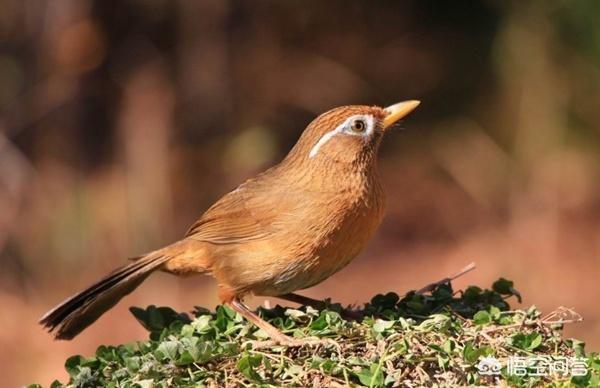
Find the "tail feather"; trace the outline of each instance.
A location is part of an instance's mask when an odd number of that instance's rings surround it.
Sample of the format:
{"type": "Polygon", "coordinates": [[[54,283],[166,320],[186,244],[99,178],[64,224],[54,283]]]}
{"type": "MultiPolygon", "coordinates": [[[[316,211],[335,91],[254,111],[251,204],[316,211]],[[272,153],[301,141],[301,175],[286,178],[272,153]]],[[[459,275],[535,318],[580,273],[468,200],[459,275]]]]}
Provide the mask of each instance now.
{"type": "Polygon", "coordinates": [[[61,303],[42,317],[39,322],[51,332],[55,331],[55,339],[71,339],[94,322],[105,312],[115,305],[118,301],[138,287],[150,274],[171,258],[169,255],[159,254],[150,254],[116,270],[84,290],[72,296],[61,303]]]}

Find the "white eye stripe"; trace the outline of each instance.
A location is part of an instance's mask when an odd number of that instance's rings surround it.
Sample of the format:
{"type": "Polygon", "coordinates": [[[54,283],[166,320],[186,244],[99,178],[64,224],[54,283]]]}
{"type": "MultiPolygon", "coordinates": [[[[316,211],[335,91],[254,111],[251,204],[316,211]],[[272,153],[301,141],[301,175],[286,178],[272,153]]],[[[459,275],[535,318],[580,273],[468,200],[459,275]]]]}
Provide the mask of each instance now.
{"type": "Polygon", "coordinates": [[[340,125],[331,131],[324,134],[312,148],[309,154],[309,157],[312,158],[316,156],[321,147],[337,134],[344,133],[355,136],[367,137],[371,135],[374,129],[374,120],[373,116],[369,115],[356,115],[350,117],[346,120],[340,125]],[[353,121],[359,119],[364,120],[366,124],[366,130],[361,133],[354,132],[350,129],[350,125],[353,121]]]}
{"type": "Polygon", "coordinates": [[[323,135],[319,140],[312,148],[309,154],[309,157],[312,158],[317,154],[320,148],[334,136],[342,132],[345,124],[342,124],[335,129],[323,135]]]}

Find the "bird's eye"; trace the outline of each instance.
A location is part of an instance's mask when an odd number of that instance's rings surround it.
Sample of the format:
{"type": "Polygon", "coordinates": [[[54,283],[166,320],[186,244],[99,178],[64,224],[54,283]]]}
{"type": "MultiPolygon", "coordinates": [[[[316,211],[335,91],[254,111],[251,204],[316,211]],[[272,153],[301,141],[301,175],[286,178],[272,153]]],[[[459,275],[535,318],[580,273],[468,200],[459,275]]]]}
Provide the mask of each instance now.
{"type": "Polygon", "coordinates": [[[366,125],[365,121],[358,119],[356,120],[354,120],[351,124],[351,130],[356,133],[363,133],[366,129],[366,125]]]}

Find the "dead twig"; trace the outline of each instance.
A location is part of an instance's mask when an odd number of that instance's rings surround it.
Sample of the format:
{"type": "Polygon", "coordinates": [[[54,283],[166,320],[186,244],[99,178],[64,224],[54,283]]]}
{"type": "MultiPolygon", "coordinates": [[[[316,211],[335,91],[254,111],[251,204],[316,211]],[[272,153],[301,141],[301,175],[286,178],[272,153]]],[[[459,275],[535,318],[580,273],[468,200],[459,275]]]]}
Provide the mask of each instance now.
{"type": "Polygon", "coordinates": [[[583,317],[578,313],[571,308],[567,308],[563,306],[558,307],[558,308],[541,319],[542,323],[549,325],[558,324],[577,323],[583,321],[583,317]]]}
{"type": "Polygon", "coordinates": [[[499,331],[511,329],[523,326],[530,326],[541,325],[545,326],[558,325],[573,323],[578,323],[583,321],[583,317],[572,309],[561,306],[541,319],[528,321],[524,320],[523,322],[507,325],[494,327],[480,332],[480,334],[487,334],[499,331]]]}
{"type": "Polygon", "coordinates": [[[429,284],[415,292],[420,295],[433,290],[437,287],[443,284],[448,283],[458,278],[475,269],[476,267],[475,263],[471,262],[454,275],[445,278],[436,282],[429,284]]]}

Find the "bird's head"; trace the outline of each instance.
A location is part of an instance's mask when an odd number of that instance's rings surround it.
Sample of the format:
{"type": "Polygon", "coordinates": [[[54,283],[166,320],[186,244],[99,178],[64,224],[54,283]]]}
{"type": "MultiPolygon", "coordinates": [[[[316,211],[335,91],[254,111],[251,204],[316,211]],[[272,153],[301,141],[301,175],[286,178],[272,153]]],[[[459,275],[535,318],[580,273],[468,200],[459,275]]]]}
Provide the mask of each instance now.
{"type": "Polygon", "coordinates": [[[287,158],[289,162],[299,162],[307,166],[327,166],[337,165],[346,168],[364,168],[374,164],[376,155],[381,139],[388,129],[417,107],[420,102],[415,100],[409,100],[385,108],[370,106],[345,106],[333,109],[319,116],[309,124],[287,158]]]}

